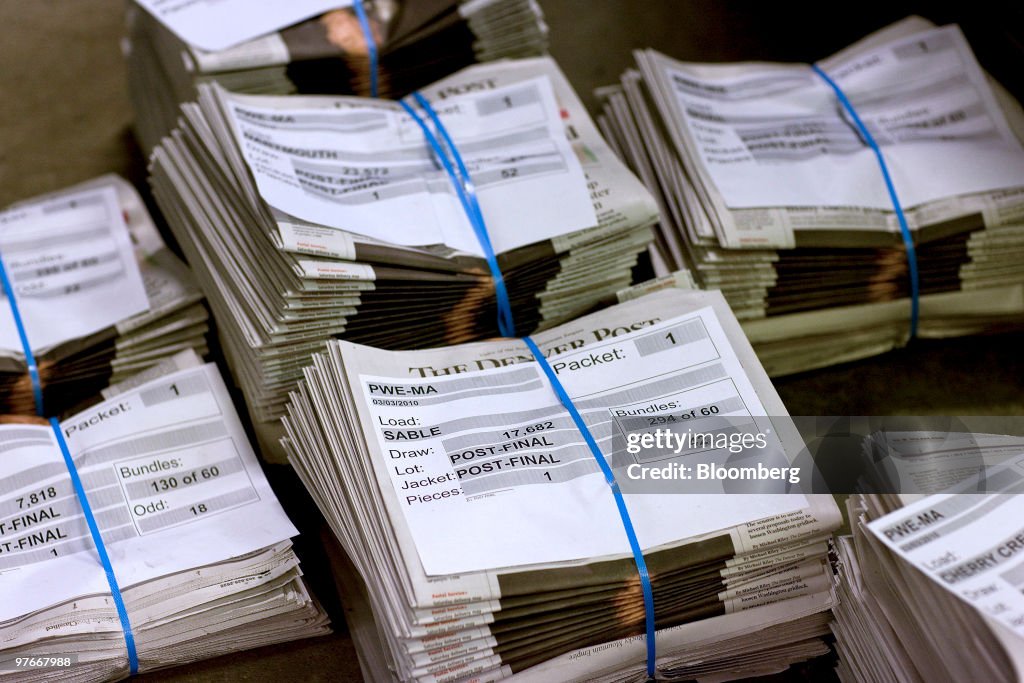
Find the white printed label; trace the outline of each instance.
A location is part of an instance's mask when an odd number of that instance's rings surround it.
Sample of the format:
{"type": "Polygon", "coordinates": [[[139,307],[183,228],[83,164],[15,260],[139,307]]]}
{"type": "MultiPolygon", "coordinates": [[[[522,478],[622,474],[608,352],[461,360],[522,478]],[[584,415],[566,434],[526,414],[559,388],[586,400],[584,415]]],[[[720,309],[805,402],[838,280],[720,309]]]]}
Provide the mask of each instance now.
{"type": "Polygon", "coordinates": [[[356,263],[341,263],[334,261],[312,261],[301,259],[297,262],[303,273],[303,277],[316,278],[348,280],[371,281],[375,279],[375,274],[372,266],[356,263]]]}
{"type": "MultiPolygon", "coordinates": [[[[729,208],[858,206],[891,211],[893,203],[879,173],[878,161],[824,79],[804,65],[684,65],[667,66],[664,75],[697,158],[729,208]]],[[[953,196],[1024,185],[1024,156],[963,36],[956,27],[943,27],[891,42],[831,68],[830,77],[843,89],[874,139],[881,147],[902,205],[909,207],[953,196]]]]}
{"type": "MultiPolygon", "coordinates": [[[[373,463],[380,485],[393,487],[428,576],[629,553],[615,501],[591,451],[536,362],[467,373],[407,380],[359,375],[382,458],[373,463]]],[[[640,460],[613,447],[613,440],[622,435],[621,420],[637,415],[637,406],[653,405],[666,422],[710,415],[709,405],[722,405],[716,416],[762,416],[766,413],[711,308],[550,357],[550,363],[618,477],[640,460]]],[[[719,494],[625,494],[631,518],[643,548],[806,507],[804,495],[723,496],[719,494]]],[[[690,463],[697,452],[689,449],[666,457],[690,463]]]]}
{"type": "Polygon", "coordinates": [[[344,260],[354,260],[356,256],[354,241],[348,233],[338,230],[310,225],[300,225],[285,221],[278,221],[278,229],[283,248],[288,251],[344,260]]]}
{"type": "MultiPolygon", "coordinates": [[[[121,586],[125,586],[186,569],[224,561],[283,541],[296,533],[276,501],[258,465],[214,365],[184,370],[128,391],[62,422],[61,427],[121,586]]],[[[78,596],[110,592],[68,470],[51,428],[32,425],[1,425],[0,448],[12,457],[0,458],[0,595],[0,621],[78,596]]]]}
{"type": "Polygon", "coordinates": [[[186,43],[208,51],[218,51],[281,29],[332,9],[351,6],[352,0],[262,0],[255,2],[248,0],[135,0],[186,43]]]}
{"type": "Polygon", "coordinates": [[[983,614],[1008,626],[1019,636],[1024,637],[1024,503],[1024,458],[997,473],[990,471],[989,477],[999,476],[1013,482],[1004,494],[949,494],[930,496],[869,523],[868,528],[896,554],[918,569],[938,585],[966,602],[983,614]]]}
{"type": "MultiPolygon", "coordinates": [[[[148,310],[149,303],[115,188],[105,187],[18,206],[0,214],[0,254],[13,287],[26,334],[34,352],[108,328],[131,316],[148,310]]],[[[22,347],[6,293],[0,304],[0,348],[20,352],[22,347]]]]}
{"type": "MultiPolygon", "coordinates": [[[[239,95],[218,91],[240,148],[264,200],[273,207],[310,223],[344,230],[403,246],[445,245],[458,251],[483,256],[480,245],[449,175],[435,159],[419,126],[397,104],[353,98],[304,98],[307,108],[294,108],[290,99],[239,95]]],[[[542,77],[495,89],[447,98],[433,104],[458,149],[474,185],[493,248],[498,253],[598,225],[581,164],[568,143],[550,81],[542,77]]]]}

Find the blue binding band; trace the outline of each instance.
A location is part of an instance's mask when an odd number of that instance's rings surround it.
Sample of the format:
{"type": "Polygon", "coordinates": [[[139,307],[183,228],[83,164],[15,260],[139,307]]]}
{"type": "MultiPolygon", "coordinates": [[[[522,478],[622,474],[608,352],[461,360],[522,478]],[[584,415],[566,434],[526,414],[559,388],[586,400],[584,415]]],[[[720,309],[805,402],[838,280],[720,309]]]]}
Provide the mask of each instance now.
{"type": "Polygon", "coordinates": [[[918,267],[913,236],[908,225],[881,149],[860,118],[849,99],[838,85],[816,64],[812,64],[812,69],[831,87],[839,101],[854,122],[860,134],[876,156],[885,183],[899,223],[906,252],[911,286],[911,308],[910,337],[916,337],[918,328],[919,314],[919,299],[920,293],[918,267]]]}
{"type": "Polygon", "coordinates": [[[378,97],[378,49],[372,31],[368,16],[364,6],[362,0],[353,0],[353,8],[366,40],[368,56],[370,63],[369,69],[370,83],[370,95],[375,98],[378,97]]]}
{"type": "Polygon", "coordinates": [[[412,94],[416,101],[426,112],[444,140],[447,147],[458,166],[458,173],[436,136],[432,133],[421,116],[404,100],[398,102],[419,126],[432,150],[444,168],[458,195],[464,211],[484,252],[485,258],[492,276],[497,302],[499,332],[506,337],[515,337],[516,333],[510,300],[504,278],[490,240],[476,194],[475,188],[459,152],[431,105],[418,91],[412,94]]]}
{"type": "Polygon", "coordinates": [[[37,414],[41,416],[45,416],[42,386],[38,368],[17,303],[15,292],[4,265],[2,256],[0,256],[0,282],[6,294],[22,347],[25,356],[28,374],[31,382],[37,414]]]}
{"type": "Polygon", "coordinates": [[[133,631],[115,574],[99,529],[74,462],[62,433],[59,421],[55,418],[50,418],[50,424],[60,448],[71,479],[73,487],[84,513],[85,518],[106,576],[121,624],[126,645],[130,675],[135,676],[139,670],[139,664],[133,631]]]}
{"type": "Polygon", "coordinates": [[[505,337],[516,337],[514,320],[505,282],[489,237],[485,222],[473,182],[457,148],[437,114],[429,102],[420,92],[416,91],[411,95],[427,113],[445,143],[447,150],[456,163],[459,174],[469,205],[476,219],[472,223],[477,238],[483,249],[495,286],[498,309],[499,329],[505,337]]]}
{"type": "MultiPolygon", "coordinates": [[[[455,189],[466,215],[483,250],[493,278],[498,308],[498,324],[500,332],[507,337],[516,337],[511,305],[505,282],[488,234],[473,182],[457,148],[431,105],[421,93],[415,91],[412,96],[416,102],[427,114],[444,142],[444,148],[420,116],[404,99],[400,104],[420,128],[438,160],[442,165],[455,189]],[[458,171],[453,167],[451,159],[455,161],[458,171]]],[[[614,475],[591,433],[552,369],[532,339],[528,336],[522,338],[545,373],[558,399],[570,414],[602,471],[614,497],[636,564],[644,599],[647,654],[647,674],[652,680],[656,673],[656,650],[654,598],[648,570],[626,504],[614,475]]]]}
{"type": "Polygon", "coordinates": [[[647,674],[650,679],[656,678],[656,638],[654,600],[652,587],[646,563],[641,549],[624,499],[613,472],[599,448],[596,441],[550,365],[533,340],[527,335],[523,340],[548,378],[555,393],[562,405],[566,408],[590,449],[602,472],[612,492],[633,554],[641,584],[643,594],[645,613],[647,656],[647,674]]]}

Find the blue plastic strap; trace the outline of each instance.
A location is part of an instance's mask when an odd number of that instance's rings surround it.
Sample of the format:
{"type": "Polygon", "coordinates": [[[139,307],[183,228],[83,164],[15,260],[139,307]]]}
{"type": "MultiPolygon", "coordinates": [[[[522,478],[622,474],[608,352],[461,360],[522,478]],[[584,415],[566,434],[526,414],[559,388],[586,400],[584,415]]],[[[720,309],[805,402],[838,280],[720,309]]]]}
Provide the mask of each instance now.
{"type": "Polygon", "coordinates": [[[137,675],[139,668],[139,664],[133,631],[116,577],[98,526],[76,467],[62,432],[59,421],[55,418],[50,418],[50,423],[67,467],[75,493],[78,498],[107,579],[123,630],[129,664],[130,675],[137,675]]]}
{"type": "Polygon", "coordinates": [[[15,292],[4,265],[2,256],[0,256],[0,282],[7,297],[25,357],[29,377],[32,384],[33,393],[37,414],[44,417],[43,391],[37,364],[31,348],[16,299],[15,292]]]}
{"type": "Polygon", "coordinates": [[[458,195],[462,207],[482,248],[493,280],[497,302],[499,331],[503,336],[510,337],[516,336],[511,304],[505,281],[489,237],[473,184],[462,158],[444,126],[430,104],[419,92],[412,94],[416,101],[426,112],[442,137],[458,167],[457,172],[440,142],[413,107],[403,100],[399,103],[419,126],[433,151],[445,170],[458,195]]]}
{"type": "Polygon", "coordinates": [[[918,267],[913,236],[910,230],[881,149],[860,118],[849,99],[842,90],[821,68],[814,64],[812,68],[832,89],[840,102],[855,124],[862,137],[875,154],[900,227],[907,257],[911,289],[911,309],[910,336],[914,338],[917,334],[919,317],[919,299],[920,293],[918,267]]]}
{"type": "Polygon", "coordinates": [[[598,464],[612,492],[633,554],[641,584],[644,602],[645,612],[647,656],[647,674],[650,679],[655,678],[656,668],[656,659],[655,616],[653,591],[646,563],[641,549],[623,496],[612,471],[589,429],[548,362],[535,343],[530,337],[526,336],[523,340],[546,375],[558,399],[568,411],[598,464]]]}
{"type": "Polygon", "coordinates": [[[353,0],[353,7],[366,41],[369,60],[370,92],[371,96],[375,98],[378,97],[378,48],[375,41],[369,19],[364,6],[362,0],[353,0]]]}
{"type": "Polygon", "coordinates": [[[515,337],[514,320],[505,282],[492,245],[473,182],[457,148],[437,114],[427,99],[418,90],[411,95],[427,113],[435,127],[442,137],[448,152],[456,165],[469,207],[475,219],[470,218],[477,238],[483,250],[495,284],[499,321],[499,329],[505,337],[515,337]]]}

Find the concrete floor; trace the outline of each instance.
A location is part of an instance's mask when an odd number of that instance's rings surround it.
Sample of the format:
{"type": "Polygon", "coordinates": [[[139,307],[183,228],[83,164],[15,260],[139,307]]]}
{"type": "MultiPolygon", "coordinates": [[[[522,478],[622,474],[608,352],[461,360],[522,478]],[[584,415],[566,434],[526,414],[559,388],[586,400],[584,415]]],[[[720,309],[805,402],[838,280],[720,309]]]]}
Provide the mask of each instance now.
{"type": "MultiPolygon", "coordinates": [[[[0,0],[0,206],[109,172],[121,173],[143,187],[145,166],[128,130],[132,115],[126,98],[120,48],[123,0],[0,0]]],[[[871,30],[914,10],[914,3],[886,2],[876,6],[850,5],[847,16],[821,14],[821,3],[794,3],[781,13],[776,3],[729,3],[710,0],[633,2],[542,0],[552,31],[552,51],[585,99],[594,87],[613,82],[630,60],[629,50],[650,45],[680,58],[699,60],[770,59],[817,59],[871,30]]],[[[866,361],[781,380],[776,384],[792,415],[957,414],[1024,415],[1024,335],[913,343],[909,348],[866,361]]],[[[142,677],[150,681],[360,680],[351,642],[339,624],[340,633],[325,639],[274,647],[142,677]]],[[[982,62],[1020,96],[1020,24],[1008,42],[1000,39],[1000,21],[1021,16],[1016,3],[998,1],[984,10],[948,2],[930,2],[926,14],[939,21],[961,20],[969,37],[986,37],[976,41],[982,62]]],[[[285,471],[270,473],[282,490],[281,496],[302,529],[310,531],[304,560],[309,573],[329,604],[329,579],[316,553],[317,518],[285,471]]]]}

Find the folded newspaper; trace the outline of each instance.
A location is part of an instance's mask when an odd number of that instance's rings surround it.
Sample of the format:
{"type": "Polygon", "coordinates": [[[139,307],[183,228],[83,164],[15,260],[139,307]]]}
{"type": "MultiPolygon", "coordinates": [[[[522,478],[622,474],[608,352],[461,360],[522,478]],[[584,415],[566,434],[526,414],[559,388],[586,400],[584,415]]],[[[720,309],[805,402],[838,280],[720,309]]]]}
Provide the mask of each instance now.
{"type": "MultiPolygon", "coordinates": [[[[606,136],[656,196],[663,216],[652,256],[658,275],[688,267],[703,287],[723,290],[770,375],[781,375],[879,353],[905,343],[910,329],[910,277],[902,234],[876,156],[828,83],[808,65],[763,63],[701,64],[679,62],[650,49],[635,52],[637,67],[623,74],[620,86],[604,89],[605,105],[600,121],[606,136]]],[[[817,65],[842,89],[884,156],[915,243],[921,291],[919,336],[951,336],[1018,328],[1024,321],[1024,117],[1020,105],[984,74],[959,29],[911,17],[871,35],[817,65]]]]}
{"type": "Polygon", "coordinates": [[[891,474],[904,484],[849,498],[848,507],[853,535],[838,538],[837,604],[833,627],[839,659],[837,671],[842,681],[1019,681],[1024,675],[1024,520],[1024,436],[927,431],[891,434],[865,442],[865,456],[874,462],[882,458],[894,462],[891,474]]]}
{"type": "MultiPolygon", "coordinates": [[[[202,365],[193,351],[177,356],[176,370],[135,387],[121,386],[116,395],[60,422],[59,428],[81,480],[123,597],[141,672],[270,644],[327,633],[327,618],[306,590],[289,538],[298,534],[278,504],[261,470],[215,365],[202,365]]],[[[126,678],[129,670],[125,631],[53,428],[39,417],[0,420],[0,593],[0,675],[15,681],[56,680],[100,681],[126,678]]]]}
{"type": "MultiPolygon", "coordinates": [[[[129,92],[136,115],[136,130],[144,148],[148,153],[176,124],[179,103],[194,100],[196,84],[218,82],[230,91],[262,94],[317,93],[370,95],[371,91],[369,50],[363,29],[350,0],[262,0],[257,4],[244,0],[136,0],[128,5],[126,38],[123,45],[128,67],[129,92]]],[[[548,30],[537,0],[367,0],[365,9],[378,54],[378,92],[381,97],[396,98],[478,61],[542,55],[546,52],[548,30]]]]}
{"type": "MultiPolygon", "coordinates": [[[[32,352],[39,367],[46,414],[55,415],[96,393],[109,382],[118,382],[188,348],[206,354],[207,313],[201,302],[202,295],[186,266],[165,247],[139,195],[131,185],[119,177],[110,175],[15,205],[0,214],[0,249],[32,352]]],[[[0,409],[8,413],[35,414],[34,390],[19,333],[6,294],[0,306],[0,409]]]]}
{"type": "MultiPolygon", "coordinates": [[[[644,609],[640,580],[614,499],[596,460],[522,339],[506,339],[426,350],[389,351],[332,340],[291,395],[282,443],[358,574],[338,562],[348,600],[370,605],[348,613],[367,679],[440,682],[514,680],[565,681],[645,680],[644,609]]],[[[720,293],[666,290],[536,333],[535,340],[582,416],[619,481],[650,574],[654,598],[659,673],[667,678],[719,680],[773,672],[828,651],[822,640],[831,608],[828,538],[841,519],[832,497],[798,493],[730,494],[683,490],[685,476],[647,488],[638,472],[683,472],[712,457],[734,465],[734,450],[702,444],[669,452],[632,450],[625,444],[653,436],[651,425],[685,425],[720,438],[736,436],[734,423],[756,424],[768,453],[793,461],[802,443],[793,443],[783,406],[720,293]]]]}
{"type": "MultiPolygon", "coordinates": [[[[310,357],[332,336],[388,348],[414,348],[469,341],[498,335],[495,288],[481,248],[452,184],[431,153],[423,132],[397,102],[347,97],[237,95],[216,86],[201,86],[199,102],[183,106],[182,125],[154,151],[150,172],[154,193],[209,299],[235,378],[243,389],[268,458],[276,447],[278,434],[267,435],[310,357]]],[[[472,177],[520,334],[565,320],[586,311],[631,283],[631,270],[650,241],[657,212],[650,194],[608,148],[563,74],[549,57],[472,66],[424,90],[460,151],[472,177]]]]}

